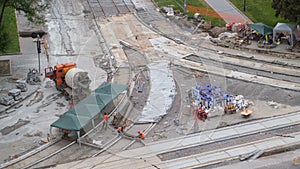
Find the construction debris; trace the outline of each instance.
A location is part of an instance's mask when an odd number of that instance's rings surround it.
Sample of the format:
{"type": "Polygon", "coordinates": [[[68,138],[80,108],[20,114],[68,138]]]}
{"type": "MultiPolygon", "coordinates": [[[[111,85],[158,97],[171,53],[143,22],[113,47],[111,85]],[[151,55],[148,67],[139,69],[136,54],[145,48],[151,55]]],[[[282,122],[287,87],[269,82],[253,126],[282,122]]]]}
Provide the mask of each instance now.
{"type": "Polygon", "coordinates": [[[293,159],[293,165],[299,165],[300,163],[300,156],[296,157],[293,159]]]}
{"type": "Polygon", "coordinates": [[[237,109],[237,111],[242,110],[243,110],[248,107],[249,104],[247,100],[244,99],[244,96],[240,95],[238,95],[234,97],[233,98],[232,102],[237,109]]]}
{"type": "Polygon", "coordinates": [[[0,104],[7,106],[12,105],[14,102],[15,104],[15,101],[13,97],[12,96],[8,96],[6,95],[0,94],[0,104]]]}
{"type": "Polygon", "coordinates": [[[231,114],[235,113],[237,109],[233,103],[229,103],[231,104],[225,105],[224,112],[226,114],[231,114]]]}
{"type": "Polygon", "coordinates": [[[194,109],[194,113],[196,120],[200,120],[205,121],[207,119],[208,113],[204,108],[205,107],[199,108],[201,107],[198,107],[194,109]]]}
{"type": "Polygon", "coordinates": [[[284,137],[295,138],[295,136],[283,134],[276,134],[276,136],[284,137]]]}
{"type": "MultiPolygon", "coordinates": [[[[192,101],[192,105],[194,108],[194,113],[196,118],[200,120],[204,120],[207,118],[208,112],[209,112],[216,108],[220,107],[224,107],[224,113],[231,114],[236,112],[240,110],[244,110],[249,106],[249,102],[241,95],[234,96],[224,92],[222,92],[220,87],[213,86],[209,84],[208,84],[204,86],[198,85],[193,89],[192,90],[191,97],[192,101]]],[[[242,114],[244,114],[248,116],[252,113],[248,109],[247,111],[242,114]]]]}
{"type": "Polygon", "coordinates": [[[264,150],[257,150],[259,151],[255,153],[250,159],[250,161],[254,160],[260,157],[264,152],[264,150]]]}
{"type": "Polygon", "coordinates": [[[162,10],[167,13],[165,14],[168,16],[174,16],[174,12],[173,8],[167,7],[163,7],[162,10]]]}
{"type": "Polygon", "coordinates": [[[35,69],[29,69],[29,72],[27,74],[27,78],[26,82],[31,85],[36,85],[40,83],[41,81],[39,77],[38,78],[39,74],[38,71],[35,69]]]}
{"type": "Polygon", "coordinates": [[[241,112],[241,115],[244,117],[249,117],[252,113],[253,111],[246,109],[245,110],[241,112]]]}
{"type": "Polygon", "coordinates": [[[280,108],[279,107],[279,104],[273,101],[269,101],[268,104],[270,106],[276,109],[280,108]]]}
{"type": "Polygon", "coordinates": [[[10,91],[9,89],[8,96],[12,96],[13,97],[15,101],[21,100],[22,98],[21,94],[21,90],[19,89],[11,89],[10,91]]]}
{"type": "Polygon", "coordinates": [[[242,161],[249,159],[251,157],[250,161],[251,160],[252,160],[256,159],[261,156],[264,152],[264,150],[257,150],[253,151],[249,153],[241,155],[240,154],[239,160],[242,161]]]}
{"type": "Polygon", "coordinates": [[[20,91],[22,92],[26,92],[28,90],[26,84],[26,80],[17,80],[16,83],[17,90],[18,89],[22,90],[20,91]]]}

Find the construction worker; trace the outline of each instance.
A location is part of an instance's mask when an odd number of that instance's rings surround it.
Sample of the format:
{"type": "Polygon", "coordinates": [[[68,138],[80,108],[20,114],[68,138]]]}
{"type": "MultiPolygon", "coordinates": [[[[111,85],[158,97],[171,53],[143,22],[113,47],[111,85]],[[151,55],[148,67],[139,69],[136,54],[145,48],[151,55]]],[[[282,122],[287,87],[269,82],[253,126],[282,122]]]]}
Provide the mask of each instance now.
{"type": "Polygon", "coordinates": [[[120,134],[123,134],[124,127],[122,126],[121,126],[117,128],[117,132],[120,134]]]}
{"type": "Polygon", "coordinates": [[[69,131],[65,129],[63,129],[63,138],[68,138],[69,131]]]}
{"type": "Polygon", "coordinates": [[[143,139],[145,138],[145,134],[140,130],[138,130],[137,133],[139,134],[138,137],[138,138],[143,139]]]}
{"type": "Polygon", "coordinates": [[[104,117],[103,126],[105,126],[105,130],[107,128],[108,122],[109,117],[107,113],[104,113],[104,117]]]}

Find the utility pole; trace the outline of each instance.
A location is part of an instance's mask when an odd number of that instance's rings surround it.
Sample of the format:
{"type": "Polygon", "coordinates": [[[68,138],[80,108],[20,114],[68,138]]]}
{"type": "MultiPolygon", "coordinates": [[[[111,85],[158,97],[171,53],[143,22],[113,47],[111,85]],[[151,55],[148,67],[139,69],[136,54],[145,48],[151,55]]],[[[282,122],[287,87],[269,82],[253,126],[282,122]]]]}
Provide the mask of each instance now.
{"type": "Polygon", "coordinates": [[[40,57],[41,49],[41,45],[40,38],[45,34],[43,33],[37,33],[33,32],[31,35],[32,38],[37,38],[37,46],[38,60],[38,69],[39,73],[41,73],[40,62],[40,57]]]}
{"type": "Polygon", "coordinates": [[[37,34],[37,45],[38,59],[39,73],[41,73],[40,66],[40,55],[41,51],[40,38],[39,34],[37,34]]]}
{"type": "Polygon", "coordinates": [[[246,0],[244,0],[243,10],[245,13],[246,9],[246,0]]]}

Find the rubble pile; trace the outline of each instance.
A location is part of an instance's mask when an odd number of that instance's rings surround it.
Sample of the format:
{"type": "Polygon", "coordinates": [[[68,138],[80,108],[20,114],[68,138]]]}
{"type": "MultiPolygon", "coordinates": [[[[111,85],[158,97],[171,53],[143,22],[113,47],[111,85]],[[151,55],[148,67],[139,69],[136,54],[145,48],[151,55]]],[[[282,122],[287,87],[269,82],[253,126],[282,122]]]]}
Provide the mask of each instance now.
{"type": "Polygon", "coordinates": [[[29,69],[29,73],[28,71],[27,76],[26,82],[31,85],[35,85],[40,84],[41,80],[40,80],[38,71],[35,69],[29,69]]]}

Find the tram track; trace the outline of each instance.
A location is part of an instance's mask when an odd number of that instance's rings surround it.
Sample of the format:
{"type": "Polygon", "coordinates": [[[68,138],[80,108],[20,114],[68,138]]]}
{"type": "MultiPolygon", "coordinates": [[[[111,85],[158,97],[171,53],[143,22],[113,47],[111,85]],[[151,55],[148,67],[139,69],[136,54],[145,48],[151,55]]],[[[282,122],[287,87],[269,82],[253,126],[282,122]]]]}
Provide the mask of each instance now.
{"type": "Polygon", "coordinates": [[[245,144],[250,142],[257,141],[277,136],[288,137],[293,137],[288,134],[291,134],[300,131],[300,125],[299,123],[297,124],[293,124],[285,126],[278,126],[278,128],[272,129],[268,129],[268,130],[250,134],[239,136],[233,137],[235,138],[226,139],[210,143],[180,149],[173,151],[172,151],[165,153],[159,154],[158,157],[164,161],[170,160],[175,158],[179,158],[196,154],[206,152],[212,151],[212,150],[224,148],[239,145],[245,144]]]}
{"type": "Polygon", "coordinates": [[[260,76],[270,78],[281,80],[289,82],[300,83],[300,75],[295,73],[297,72],[292,73],[289,74],[289,73],[281,71],[281,72],[276,70],[275,68],[272,70],[267,70],[263,68],[259,68],[247,66],[246,65],[238,64],[231,62],[227,62],[222,60],[218,60],[210,58],[207,58],[196,55],[188,55],[190,56],[186,56],[184,59],[198,63],[200,63],[208,66],[212,66],[221,64],[225,69],[237,71],[260,76]]]}
{"type": "MultiPolygon", "coordinates": [[[[218,56],[222,58],[223,64],[225,64],[250,70],[251,68],[255,71],[260,71],[259,74],[262,74],[262,76],[280,79],[281,80],[285,80],[291,82],[295,82],[299,83],[299,71],[300,66],[290,64],[274,60],[271,61],[257,58],[253,56],[250,57],[236,54],[233,54],[225,52],[203,46],[194,44],[195,42],[189,43],[191,42],[184,42],[177,38],[177,35],[168,34],[168,32],[161,31],[158,24],[156,27],[151,26],[151,22],[159,21],[159,18],[151,15],[147,15],[147,10],[142,12],[138,12],[135,16],[137,19],[139,21],[148,28],[164,37],[169,39],[179,44],[183,44],[183,45],[192,47],[201,51],[208,52],[209,55],[213,54],[218,56]],[[290,69],[294,71],[293,73],[288,73],[284,71],[286,69],[290,69]],[[261,67],[259,68],[253,68],[253,65],[255,65],[260,63],[261,67]],[[277,72],[276,69],[283,68],[283,71],[284,72],[277,72]],[[248,62],[250,65],[240,65],[244,62],[248,62]],[[229,60],[235,60],[235,63],[231,61],[229,60]],[[287,80],[284,76],[288,77],[287,80]],[[275,70],[271,69],[274,67],[275,70]],[[288,79],[291,78],[291,80],[288,79]]],[[[198,55],[203,62],[205,60],[211,62],[216,60],[219,64],[220,61],[211,57],[207,57],[199,56],[201,54],[192,54],[194,55],[198,55]]],[[[176,32],[185,39],[190,39],[184,35],[181,35],[180,32],[176,32]]],[[[236,70],[236,68],[231,68],[231,70],[236,70]]],[[[244,72],[248,72],[245,69],[244,72]]]]}
{"type": "MultiPolygon", "coordinates": [[[[90,147],[90,151],[86,152],[85,156],[87,156],[94,157],[104,153],[104,152],[108,152],[111,153],[123,151],[129,149],[133,144],[137,142],[137,140],[133,138],[131,139],[126,137],[126,138],[119,135],[117,135],[110,141],[100,148],[98,149],[102,149],[100,151],[96,148],[94,147],[90,147]],[[96,153],[92,154],[92,153],[96,151],[98,151],[96,153]]],[[[50,154],[47,155],[32,163],[28,164],[21,168],[29,168],[42,167],[42,165],[38,166],[40,164],[44,161],[48,160],[56,155],[61,153],[65,151],[66,149],[71,148],[74,146],[78,146],[75,141],[72,142],[65,145],[61,145],[61,147],[55,147],[57,148],[55,151],[53,147],[52,153],[49,153],[49,150],[44,150],[50,154]]],[[[136,63],[131,66],[137,67],[142,65],[146,65],[147,61],[139,61],[142,63],[136,64],[136,63]]],[[[155,123],[149,126],[149,128],[145,130],[145,133],[148,133],[155,125],[155,123]]],[[[105,44],[105,41],[103,37],[100,37],[101,41],[103,41],[103,44],[105,44]]],[[[101,30],[99,26],[97,26],[98,31],[100,31],[100,36],[101,34],[101,30]]],[[[137,61],[133,58],[128,59],[135,62],[137,61]]],[[[117,9],[116,1],[112,1],[115,5],[117,9]]],[[[105,51],[109,51],[107,47],[107,45],[104,50],[105,51]]],[[[299,76],[295,75],[294,76],[295,78],[299,78],[299,76]]],[[[78,158],[74,158],[76,159],[71,159],[74,160],[78,160],[78,158]]],[[[284,76],[288,76],[288,74],[284,74],[284,76]]],[[[144,144],[141,142],[137,143],[140,144],[144,144]]],[[[298,126],[294,125],[295,126],[299,128],[299,123],[298,126]]],[[[95,14],[93,18],[96,18],[95,14]]],[[[45,164],[45,166],[46,166],[50,164],[45,164]]],[[[14,168],[15,167],[9,166],[10,167],[14,168]]],[[[268,72],[266,71],[261,71],[264,72],[268,72]]],[[[292,131],[293,130],[294,132],[294,129],[290,130],[292,131]]],[[[271,63],[273,62],[269,62],[267,63],[271,63]]],[[[290,66],[292,65],[288,65],[286,66],[290,66]]],[[[82,145],[80,146],[84,146],[86,145],[82,145]]],[[[280,130],[279,128],[278,131],[280,130]]],[[[88,147],[90,146],[85,146],[88,147]]]]}

